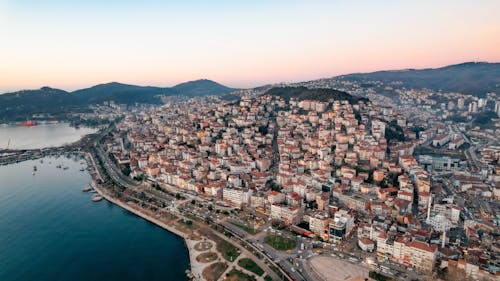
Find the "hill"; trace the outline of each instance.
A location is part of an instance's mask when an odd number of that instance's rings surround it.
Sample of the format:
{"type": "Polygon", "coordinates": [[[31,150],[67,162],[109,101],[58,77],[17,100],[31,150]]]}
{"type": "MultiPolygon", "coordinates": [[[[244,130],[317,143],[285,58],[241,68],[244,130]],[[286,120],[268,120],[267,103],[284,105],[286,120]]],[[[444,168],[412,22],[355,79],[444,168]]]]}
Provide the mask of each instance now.
{"type": "Polygon", "coordinates": [[[59,112],[69,109],[73,106],[73,99],[70,93],[63,90],[50,88],[51,87],[44,87],[37,90],[26,90],[0,95],[0,120],[8,119],[11,116],[21,116],[21,119],[30,117],[26,113],[34,114],[35,113],[49,113],[53,114],[59,112]]]}
{"type": "Polygon", "coordinates": [[[172,88],[164,87],[141,86],[124,84],[115,82],[97,85],[72,92],[46,87],[36,90],[24,90],[0,95],[0,120],[7,121],[23,120],[28,119],[35,113],[43,113],[58,116],[69,112],[76,108],[81,108],[91,104],[97,104],[106,101],[114,101],[120,104],[133,104],[137,103],[152,104],[162,104],[161,96],[176,95],[184,95],[190,97],[208,95],[218,95],[230,92],[232,89],[210,80],[198,80],[180,84],[172,88]]]}
{"type": "Polygon", "coordinates": [[[148,86],[140,86],[123,84],[115,82],[110,82],[112,83],[101,84],[88,88],[75,91],[71,93],[74,97],[77,103],[84,104],[100,103],[104,101],[112,100],[117,103],[130,104],[138,103],[161,104],[161,99],[157,96],[162,95],[168,95],[175,94],[175,91],[169,88],[154,87],[148,86]]]}
{"type": "Polygon", "coordinates": [[[500,63],[472,62],[453,65],[432,69],[412,69],[392,71],[380,71],[369,73],[359,73],[351,74],[335,77],[335,79],[341,79],[366,83],[377,80],[387,84],[398,81],[402,83],[402,86],[409,88],[426,88],[438,91],[439,90],[450,92],[460,92],[479,96],[483,96],[487,93],[493,91],[498,92],[500,85],[500,63]]]}
{"type": "Polygon", "coordinates": [[[201,79],[199,80],[191,81],[179,84],[171,88],[179,94],[191,97],[209,95],[219,95],[228,93],[234,90],[234,89],[225,86],[213,81],[205,79],[201,79]]]}
{"type": "Polygon", "coordinates": [[[357,102],[362,99],[363,100],[367,99],[357,97],[345,92],[332,89],[322,88],[315,88],[311,89],[304,87],[275,87],[264,93],[270,95],[278,96],[284,98],[282,99],[288,100],[291,98],[295,98],[299,100],[308,100],[327,101],[331,99],[336,100],[347,100],[352,104],[357,102]]]}

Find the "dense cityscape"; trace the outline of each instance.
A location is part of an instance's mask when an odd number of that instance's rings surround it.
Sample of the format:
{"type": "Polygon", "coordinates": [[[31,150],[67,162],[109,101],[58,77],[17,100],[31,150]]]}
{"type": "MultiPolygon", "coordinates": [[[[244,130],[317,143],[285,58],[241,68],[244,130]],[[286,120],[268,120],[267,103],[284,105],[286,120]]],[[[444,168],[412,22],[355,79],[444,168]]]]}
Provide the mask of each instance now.
{"type": "MultiPolygon", "coordinates": [[[[93,176],[110,196],[160,220],[172,221],[176,215],[183,224],[188,220],[189,230],[179,227],[190,239],[214,242],[224,259],[207,265],[202,263],[191,273],[192,278],[218,279],[223,273],[237,275],[230,267],[239,264],[240,274],[248,274],[249,278],[260,278],[268,271],[269,280],[282,276],[296,280],[320,280],[324,276],[340,274],[335,267],[347,266],[358,269],[359,276],[405,279],[440,278],[447,280],[462,278],[495,280],[498,276],[498,199],[500,195],[500,147],[498,136],[500,102],[494,92],[481,98],[459,93],[442,93],[424,89],[395,89],[392,95],[379,95],[371,87],[362,87],[356,82],[319,80],[265,89],[239,90],[232,92],[229,101],[217,96],[191,98],[171,97],[161,106],[131,106],[109,102],[96,106],[80,118],[117,120],[100,134],[94,153],[105,163],[93,176]],[[282,93],[303,87],[325,91],[331,88],[353,93],[350,99],[325,98],[313,99],[291,98],[282,93]],[[243,248],[234,256],[219,248],[220,239],[205,230],[207,224],[213,226],[209,231],[225,234],[229,242],[243,248]],[[233,261],[242,253],[260,270],[254,271],[233,261]],[[474,123],[477,116],[491,111],[498,115],[488,123],[474,123]],[[333,256],[338,264],[332,268],[328,258],[333,256]]],[[[391,87],[374,80],[373,85],[391,87]]]]}
{"type": "Polygon", "coordinates": [[[94,1],[0,1],[0,59],[0,281],[145,281],[500,281],[500,29],[499,0],[311,1],[156,1],[94,1]]]}

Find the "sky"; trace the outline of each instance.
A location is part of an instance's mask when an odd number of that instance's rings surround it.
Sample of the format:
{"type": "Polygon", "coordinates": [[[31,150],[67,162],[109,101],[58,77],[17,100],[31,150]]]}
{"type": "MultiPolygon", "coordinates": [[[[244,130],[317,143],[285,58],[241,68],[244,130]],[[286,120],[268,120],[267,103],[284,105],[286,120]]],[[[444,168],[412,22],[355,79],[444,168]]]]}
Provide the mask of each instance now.
{"type": "Polygon", "coordinates": [[[63,0],[0,0],[0,93],[46,86],[71,90],[113,81],[141,85],[172,86],[181,82],[204,78],[211,79],[232,87],[252,87],[268,83],[302,81],[350,73],[392,69],[437,67],[468,61],[500,62],[500,1],[496,0],[404,0],[396,1],[360,0],[328,1],[262,0],[201,1],[63,0]]]}

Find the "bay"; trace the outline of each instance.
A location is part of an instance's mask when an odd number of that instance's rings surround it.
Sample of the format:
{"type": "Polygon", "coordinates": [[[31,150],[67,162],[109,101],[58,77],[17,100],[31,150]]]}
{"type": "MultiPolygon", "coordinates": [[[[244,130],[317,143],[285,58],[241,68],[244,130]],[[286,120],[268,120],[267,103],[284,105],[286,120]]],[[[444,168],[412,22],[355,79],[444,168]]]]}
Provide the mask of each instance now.
{"type": "Polygon", "coordinates": [[[88,134],[96,132],[95,129],[84,127],[76,128],[72,127],[67,123],[57,123],[53,124],[40,124],[36,126],[32,126],[28,127],[24,126],[15,126],[11,125],[5,126],[0,126],[0,149],[7,148],[8,145],[10,149],[37,149],[47,147],[57,147],[77,141],[82,137],[88,134]]]}
{"type": "Polygon", "coordinates": [[[89,183],[90,177],[86,171],[79,171],[86,166],[81,159],[57,158],[43,158],[43,165],[39,159],[0,167],[0,281],[27,280],[168,280],[186,280],[184,271],[189,268],[189,256],[182,239],[104,200],[96,203],[90,200],[91,194],[82,192],[82,188],[89,183]],[[56,165],[67,166],[67,170],[56,168],[56,165]],[[32,175],[35,164],[38,170],[32,175]]]}

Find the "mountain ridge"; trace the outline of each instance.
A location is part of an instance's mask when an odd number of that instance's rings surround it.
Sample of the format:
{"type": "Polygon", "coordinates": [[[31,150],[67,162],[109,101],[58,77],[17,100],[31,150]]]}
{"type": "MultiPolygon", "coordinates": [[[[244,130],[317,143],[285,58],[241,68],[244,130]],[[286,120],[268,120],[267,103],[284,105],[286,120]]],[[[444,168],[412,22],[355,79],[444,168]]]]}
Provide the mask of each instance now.
{"type": "Polygon", "coordinates": [[[462,63],[449,65],[437,68],[386,70],[364,73],[355,73],[336,76],[327,79],[338,79],[354,81],[365,83],[372,81],[380,81],[387,83],[401,82],[403,87],[412,88],[426,88],[437,91],[458,92],[483,96],[488,92],[496,91],[500,91],[500,63],[478,62],[466,62],[462,63]]]}
{"type": "Polygon", "coordinates": [[[219,95],[231,92],[233,89],[207,79],[201,80],[190,81],[170,87],[140,86],[116,82],[102,83],[86,88],[79,89],[71,92],[46,86],[39,89],[31,89],[5,93],[0,95],[0,120],[29,118],[33,113],[39,113],[58,114],[62,112],[67,112],[71,109],[92,104],[96,104],[111,100],[117,103],[128,104],[142,103],[149,104],[162,104],[161,96],[182,95],[190,97],[195,96],[202,96],[212,94],[219,95]],[[184,84],[180,89],[173,89],[177,86],[184,84]]]}
{"type": "MultiPolygon", "coordinates": [[[[161,96],[180,95],[191,97],[202,96],[211,94],[218,95],[224,95],[236,90],[207,79],[200,79],[181,83],[171,87],[142,86],[112,82],[100,84],[70,92],[46,86],[36,90],[22,90],[8,93],[0,94],[0,120],[23,117],[27,118],[34,113],[48,113],[67,112],[73,108],[85,105],[100,103],[109,100],[113,100],[118,103],[131,104],[139,103],[156,104],[161,104],[161,96]]],[[[357,81],[369,88],[374,86],[373,81],[380,81],[396,88],[425,88],[438,91],[459,92],[475,95],[481,97],[490,92],[500,92],[500,63],[478,62],[464,62],[457,64],[449,65],[437,68],[386,70],[364,73],[355,73],[336,76],[324,79],[357,81]]],[[[311,98],[313,94],[310,90],[295,92],[289,89],[281,94],[287,96],[295,94],[311,98]]],[[[340,94],[322,92],[317,94],[321,96],[334,96],[340,94]]],[[[265,88],[269,89],[274,86],[268,86],[255,87],[254,89],[265,88]]]]}

